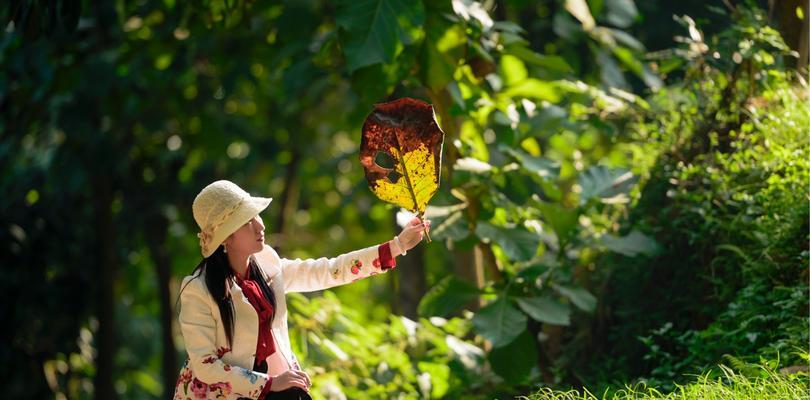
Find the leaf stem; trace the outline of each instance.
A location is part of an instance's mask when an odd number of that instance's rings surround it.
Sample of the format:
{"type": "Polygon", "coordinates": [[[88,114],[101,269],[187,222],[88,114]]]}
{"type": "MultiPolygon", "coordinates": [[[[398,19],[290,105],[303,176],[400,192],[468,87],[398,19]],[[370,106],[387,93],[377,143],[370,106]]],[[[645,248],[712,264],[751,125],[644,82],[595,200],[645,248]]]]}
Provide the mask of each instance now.
{"type": "MultiPolygon", "coordinates": [[[[397,157],[399,162],[402,167],[403,171],[403,175],[406,180],[408,190],[411,195],[414,207],[414,210],[418,210],[418,204],[417,200],[406,164],[405,165],[404,157],[400,140],[396,131],[395,130],[394,135],[396,140],[397,152],[397,157]]],[[[430,244],[431,240],[426,228],[425,226],[424,231],[427,238],[427,242],[430,244]]],[[[419,217],[420,221],[425,212],[420,212],[416,215],[419,217]]]]}

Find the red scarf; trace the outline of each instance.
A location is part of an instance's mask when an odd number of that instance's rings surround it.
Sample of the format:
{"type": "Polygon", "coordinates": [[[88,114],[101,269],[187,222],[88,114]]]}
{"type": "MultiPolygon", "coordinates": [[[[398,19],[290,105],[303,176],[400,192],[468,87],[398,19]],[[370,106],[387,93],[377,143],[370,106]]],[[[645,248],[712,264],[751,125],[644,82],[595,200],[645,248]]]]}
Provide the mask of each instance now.
{"type": "Polygon", "coordinates": [[[248,300],[257,312],[259,319],[259,328],[256,351],[256,361],[258,364],[276,351],[275,344],[272,334],[271,323],[273,312],[273,307],[263,294],[257,282],[254,281],[250,275],[250,269],[247,270],[247,278],[243,280],[236,277],[236,281],[242,289],[248,300]]]}

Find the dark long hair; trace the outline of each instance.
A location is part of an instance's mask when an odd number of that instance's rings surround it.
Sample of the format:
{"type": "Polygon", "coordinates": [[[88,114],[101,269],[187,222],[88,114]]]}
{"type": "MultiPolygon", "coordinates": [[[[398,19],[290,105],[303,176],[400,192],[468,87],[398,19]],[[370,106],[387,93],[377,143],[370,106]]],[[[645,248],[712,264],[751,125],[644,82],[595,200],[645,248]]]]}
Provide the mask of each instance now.
{"type": "MultiPolygon", "coordinates": [[[[209,257],[203,259],[197,266],[192,273],[195,279],[205,272],[205,285],[218,306],[221,318],[223,322],[229,347],[232,347],[232,342],[234,326],[234,309],[228,282],[229,278],[233,278],[234,274],[224,249],[221,244],[209,257]]],[[[264,296],[272,306],[274,311],[266,329],[271,329],[271,324],[275,317],[276,301],[273,290],[264,279],[254,256],[250,255],[248,268],[250,277],[258,284],[264,296]]],[[[180,292],[185,288],[185,285],[180,292]]]]}

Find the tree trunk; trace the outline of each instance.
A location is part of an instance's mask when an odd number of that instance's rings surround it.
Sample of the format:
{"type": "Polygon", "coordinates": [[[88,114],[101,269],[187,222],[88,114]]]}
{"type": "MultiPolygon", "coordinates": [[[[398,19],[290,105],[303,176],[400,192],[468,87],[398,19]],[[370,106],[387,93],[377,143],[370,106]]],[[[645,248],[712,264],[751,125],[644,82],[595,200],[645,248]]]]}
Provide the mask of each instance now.
{"type": "MultiPolygon", "coordinates": [[[[413,320],[418,320],[418,314],[417,309],[420,301],[426,292],[426,276],[424,264],[424,257],[426,242],[424,242],[411,249],[407,254],[397,261],[398,265],[396,273],[397,285],[397,296],[398,298],[396,302],[399,313],[413,320]]],[[[396,214],[394,214],[394,219],[395,231],[399,233],[400,228],[396,223],[396,214]]]]}
{"type": "Polygon", "coordinates": [[[772,0],[770,3],[770,13],[772,18],[776,18],[781,33],[786,44],[793,50],[797,51],[799,55],[798,59],[794,65],[793,59],[788,61],[789,65],[793,65],[798,69],[802,69],[807,68],[810,61],[808,58],[809,50],[808,36],[810,36],[810,27],[808,24],[810,4],[810,0],[772,0]],[[800,20],[796,12],[800,8],[805,16],[800,20]]]}
{"type": "MultiPolygon", "coordinates": [[[[275,228],[279,235],[280,241],[285,237],[286,225],[297,210],[300,191],[298,176],[298,171],[302,156],[301,152],[298,145],[294,145],[290,162],[287,166],[285,173],[285,184],[283,192],[280,195],[280,203],[278,207],[279,212],[275,228]]],[[[274,243],[274,248],[279,252],[284,243],[274,243]]]]}
{"type": "MultiPolygon", "coordinates": [[[[483,256],[480,248],[476,246],[469,250],[465,250],[453,249],[453,256],[456,261],[454,268],[455,275],[479,288],[483,288],[485,282],[482,265],[483,256]]],[[[472,311],[476,311],[482,307],[484,302],[482,298],[479,297],[466,304],[464,308],[472,311]]]]}
{"type": "Polygon", "coordinates": [[[164,390],[163,397],[168,397],[176,381],[178,371],[177,356],[173,338],[173,311],[170,290],[171,264],[166,246],[168,223],[166,217],[161,214],[157,213],[147,229],[147,241],[156,270],[160,301],[161,340],[163,351],[161,376],[164,390]]]}
{"type": "MultiPolygon", "coordinates": [[[[440,126],[446,135],[444,142],[449,144],[445,146],[447,155],[444,165],[446,182],[452,182],[453,167],[459,156],[456,147],[451,143],[459,137],[459,121],[451,115],[449,111],[451,106],[452,100],[446,89],[439,92],[429,91],[429,96],[433,104],[434,109],[440,118],[440,126]]],[[[484,284],[484,275],[483,258],[480,248],[476,247],[469,250],[453,250],[456,263],[454,267],[457,276],[481,289],[484,284]]],[[[468,308],[474,311],[480,308],[482,302],[480,298],[469,303],[468,308]]],[[[477,199],[470,199],[470,203],[475,203],[477,199]]]]}
{"type": "MultiPolygon", "coordinates": [[[[116,347],[115,326],[115,307],[114,286],[118,265],[115,242],[115,229],[112,212],[113,192],[113,182],[110,171],[100,167],[100,160],[93,160],[99,164],[90,162],[88,170],[91,175],[93,212],[96,242],[92,247],[97,253],[98,282],[99,286],[96,298],[98,325],[98,331],[95,336],[97,353],[94,382],[94,398],[101,400],[113,400],[118,399],[113,384],[114,359],[116,347]]],[[[91,52],[107,48],[114,40],[111,33],[118,20],[115,6],[108,2],[103,2],[94,8],[94,31],[97,36],[96,48],[87,50],[91,52]]],[[[94,121],[100,121],[99,111],[101,102],[97,102],[93,111],[94,121]]]]}
{"type": "Polygon", "coordinates": [[[549,356],[545,343],[537,340],[538,334],[544,331],[546,324],[541,323],[530,318],[527,324],[527,328],[536,342],[537,344],[537,356],[536,363],[540,371],[542,381],[545,383],[550,385],[554,383],[555,377],[551,368],[552,360],[549,356]]]}
{"type": "Polygon", "coordinates": [[[93,190],[92,194],[94,225],[96,233],[96,243],[93,247],[97,252],[97,267],[99,284],[96,301],[98,324],[98,331],[95,338],[97,351],[96,372],[94,379],[94,398],[101,400],[117,399],[113,384],[113,378],[115,346],[115,338],[114,287],[117,264],[115,253],[115,231],[113,223],[111,206],[113,199],[112,185],[109,177],[102,174],[93,176],[91,180],[93,190]]]}

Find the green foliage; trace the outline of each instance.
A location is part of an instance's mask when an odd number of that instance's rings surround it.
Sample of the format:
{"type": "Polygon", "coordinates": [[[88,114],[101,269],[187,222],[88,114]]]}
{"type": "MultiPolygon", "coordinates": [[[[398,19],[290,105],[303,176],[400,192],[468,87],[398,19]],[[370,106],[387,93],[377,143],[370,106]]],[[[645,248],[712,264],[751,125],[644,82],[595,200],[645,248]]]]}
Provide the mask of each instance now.
{"type": "Polygon", "coordinates": [[[755,370],[759,373],[753,377],[722,365],[718,366],[722,374],[704,373],[682,385],[678,385],[671,393],[645,384],[629,385],[621,389],[604,392],[600,397],[591,392],[574,390],[566,391],[545,388],[529,396],[518,398],[525,400],[652,400],[703,399],[742,400],[757,399],[797,399],[806,397],[807,387],[810,383],[810,375],[805,372],[786,376],[766,366],[751,364],[742,364],[741,367],[747,370],[755,370]]]}
{"type": "MultiPolygon", "coordinates": [[[[542,347],[538,337],[543,323],[567,326],[577,310],[592,314],[598,301],[586,287],[587,279],[576,279],[578,266],[588,263],[598,253],[590,249],[606,234],[607,249],[650,254],[656,243],[639,232],[628,238],[618,237],[614,224],[626,204],[637,177],[627,167],[631,160],[615,146],[628,138],[613,134],[629,121],[637,118],[645,103],[630,93],[602,89],[564,76],[565,67],[548,68],[548,60],[521,45],[523,31],[501,21],[493,21],[483,10],[455,10],[473,32],[471,46],[481,58],[480,62],[457,66],[447,87],[431,95],[445,131],[459,139],[451,153],[457,153],[450,183],[450,193],[444,192],[445,206],[428,207],[427,216],[436,220],[435,238],[445,240],[448,248],[476,246],[486,254],[489,274],[484,292],[496,294],[491,303],[479,310],[473,320],[476,332],[491,341],[500,360],[510,350],[513,358],[538,355],[515,344],[516,339],[535,342],[531,349],[542,347]],[[610,216],[589,220],[590,214],[610,216]],[[593,222],[581,225],[582,218],[593,222]]],[[[419,307],[423,316],[442,315],[467,303],[464,292],[442,279],[419,307]]],[[[493,367],[501,376],[517,379],[514,383],[529,382],[537,377],[519,363],[496,363],[493,367]]]]}
{"type": "MultiPolygon", "coordinates": [[[[8,307],[11,351],[0,354],[10,398],[89,397],[97,376],[129,398],[165,397],[173,375],[172,301],[177,281],[199,261],[189,203],[201,186],[223,177],[277,198],[267,215],[269,241],[289,257],[331,255],[387,240],[393,232],[392,209],[372,199],[355,159],[361,122],[374,103],[405,95],[430,101],[448,137],[441,188],[427,214],[434,222],[426,276],[433,286],[420,302],[418,323],[391,315],[395,274],[342,287],[321,297],[290,296],[294,342],[323,395],[340,392],[351,398],[494,397],[530,392],[542,382],[597,386],[642,377],[668,391],[684,372],[696,372],[723,359],[750,375],[746,362],[805,364],[807,294],[807,150],[801,128],[810,124],[804,96],[782,67],[792,53],[760,12],[741,7],[727,13],[699,2],[635,2],[630,0],[454,1],[267,2],[218,0],[206,2],[15,2],[2,10],[4,34],[0,41],[0,163],[3,193],[11,194],[1,206],[2,262],[13,270],[0,279],[0,288],[17,302],[8,307]],[[458,252],[474,253],[486,266],[483,288],[451,275],[458,252]],[[481,298],[490,302],[473,315],[443,320],[481,298]],[[646,48],[669,47],[676,33],[682,46],[645,55],[646,48]],[[673,12],[683,30],[659,29],[672,21],[673,12]],[[99,370],[94,363],[112,359],[110,367],[99,370]],[[703,28],[722,32],[709,38],[703,28]]],[[[750,387],[773,388],[767,380],[745,380],[750,387]]]]}
{"type": "Polygon", "coordinates": [[[293,340],[296,353],[300,355],[302,366],[312,373],[315,388],[326,398],[343,395],[347,398],[390,398],[392,393],[407,399],[468,397],[497,382],[498,378],[484,367],[485,354],[478,343],[461,340],[470,331],[470,321],[462,318],[447,319],[436,317],[415,321],[399,316],[391,315],[383,322],[367,322],[356,307],[342,302],[331,292],[324,292],[323,296],[311,299],[299,294],[288,294],[290,326],[295,333],[293,340]]]}
{"type": "Polygon", "coordinates": [[[805,92],[793,88],[774,60],[761,55],[785,53],[785,47],[754,10],[740,10],[740,24],[720,35],[713,48],[723,50],[717,62],[694,55],[687,73],[691,79],[657,93],[649,102],[657,117],[635,128],[641,136],[650,139],[648,154],[657,157],[657,163],[642,184],[644,188],[637,206],[633,209],[627,228],[650,229],[663,246],[652,262],[636,262],[618,257],[607,257],[600,263],[610,275],[605,303],[616,312],[610,337],[603,345],[613,349],[588,370],[596,380],[618,382],[628,375],[644,376],[649,383],[669,391],[685,374],[701,371],[725,359],[765,362],[780,366],[805,365],[797,349],[805,349],[810,337],[807,327],[808,210],[807,205],[809,159],[805,128],[810,122],[805,92]],[[727,80],[722,69],[730,62],[740,64],[727,80]],[[638,342],[627,341],[627,337],[636,337],[638,342]]]}
{"type": "Polygon", "coordinates": [[[350,73],[362,67],[382,63],[392,63],[403,50],[403,46],[412,44],[420,39],[424,33],[422,27],[425,17],[422,3],[402,0],[371,0],[369,1],[349,1],[341,2],[337,11],[337,25],[344,30],[345,36],[341,41],[345,43],[344,52],[346,56],[347,68],[350,73]]]}
{"type": "Polygon", "coordinates": [[[418,310],[420,315],[429,315],[445,317],[469,303],[469,302],[478,298],[480,294],[480,290],[471,284],[452,276],[449,276],[444,278],[430,289],[421,299],[418,310]]]}
{"type": "Polygon", "coordinates": [[[498,299],[490,303],[476,313],[473,323],[480,334],[490,341],[491,341],[494,347],[501,347],[512,342],[517,337],[524,332],[526,323],[526,315],[522,313],[504,297],[499,297],[498,299]]]}
{"type": "Polygon", "coordinates": [[[517,303],[523,311],[533,319],[537,321],[554,325],[562,325],[566,326],[570,324],[571,309],[551,298],[543,297],[534,297],[524,299],[520,298],[516,299],[517,303]]]}

